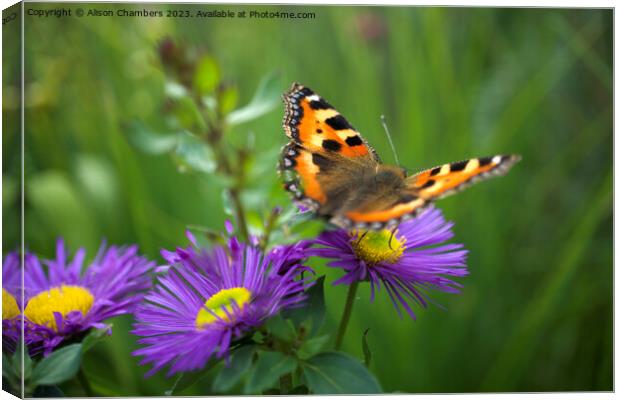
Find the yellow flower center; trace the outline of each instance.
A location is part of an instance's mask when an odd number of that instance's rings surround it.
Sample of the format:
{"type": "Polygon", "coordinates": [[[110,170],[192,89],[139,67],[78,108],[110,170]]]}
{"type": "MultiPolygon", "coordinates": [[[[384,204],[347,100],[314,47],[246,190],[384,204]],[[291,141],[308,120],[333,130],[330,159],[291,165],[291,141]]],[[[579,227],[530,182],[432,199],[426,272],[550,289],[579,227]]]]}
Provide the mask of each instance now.
{"type": "Polygon", "coordinates": [[[82,315],[86,315],[93,305],[94,299],[93,295],[84,287],[68,285],[62,285],[59,287],[54,287],[47,291],[42,292],[31,298],[25,308],[24,314],[28,319],[37,324],[51,327],[54,331],[58,330],[53,312],[58,312],[64,317],[72,311],[80,311],[82,315]]]}
{"type": "Polygon", "coordinates": [[[361,231],[355,230],[350,232],[351,238],[351,244],[355,254],[358,258],[364,261],[369,265],[375,265],[381,262],[386,262],[392,264],[396,263],[401,257],[404,251],[406,239],[405,237],[399,238],[396,231],[393,235],[391,231],[385,229],[380,231],[361,231]]]}
{"type": "Polygon", "coordinates": [[[18,316],[20,312],[15,298],[7,291],[3,287],[2,292],[2,320],[6,320],[14,318],[18,316]]]}
{"type": "Polygon", "coordinates": [[[196,326],[199,328],[212,323],[219,319],[216,317],[218,317],[225,321],[229,321],[228,314],[233,314],[233,301],[242,310],[250,300],[251,296],[251,292],[247,289],[243,287],[236,287],[234,288],[223,289],[211,296],[204,304],[205,308],[200,308],[195,320],[196,326]],[[213,312],[211,313],[205,309],[206,308],[213,312]]]}

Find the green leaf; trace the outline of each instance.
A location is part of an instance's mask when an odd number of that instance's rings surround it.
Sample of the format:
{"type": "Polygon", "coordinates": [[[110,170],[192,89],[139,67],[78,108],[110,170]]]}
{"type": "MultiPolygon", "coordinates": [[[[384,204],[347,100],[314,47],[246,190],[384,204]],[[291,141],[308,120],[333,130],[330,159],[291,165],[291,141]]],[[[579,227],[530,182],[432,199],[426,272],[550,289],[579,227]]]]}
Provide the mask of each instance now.
{"type": "Polygon", "coordinates": [[[19,377],[24,376],[24,381],[28,380],[32,371],[32,360],[27,352],[23,352],[22,342],[19,342],[16,347],[15,353],[14,353],[11,361],[14,373],[19,377]],[[23,372],[22,371],[22,352],[24,353],[23,372]]]}
{"type": "MultiPolygon", "coordinates": [[[[264,217],[261,213],[249,208],[252,207],[249,203],[243,203],[246,204],[246,221],[250,234],[257,236],[261,236],[264,232],[264,217]]],[[[243,198],[246,199],[245,195],[243,198]]]]}
{"type": "Polygon", "coordinates": [[[204,379],[213,367],[218,364],[220,360],[211,358],[207,363],[204,368],[196,371],[186,372],[179,374],[172,388],[171,388],[163,393],[167,396],[170,396],[178,394],[188,388],[199,382],[204,379]]]}
{"type": "MultiPolygon", "coordinates": [[[[13,354],[11,358],[11,363],[13,367],[17,370],[20,368],[21,360],[21,355],[23,351],[22,341],[19,341],[16,346],[15,352],[13,354]]],[[[26,357],[25,353],[23,357],[26,357]]],[[[3,351],[3,355],[4,357],[4,353],[3,351]]]]}
{"type": "MultiPolygon", "coordinates": [[[[25,381],[29,379],[31,375],[32,371],[33,363],[31,358],[30,358],[26,353],[24,357],[23,370],[23,376],[25,381]]],[[[22,375],[21,371],[17,371],[22,375]]]]}
{"type": "Polygon", "coordinates": [[[262,78],[252,99],[247,105],[230,113],[227,118],[228,125],[238,125],[260,117],[273,109],[278,105],[280,93],[279,78],[277,74],[272,73],[262,78]]]}
{"type": "Polygon", "coordinates": [[[96,156],[84,154],[80,154],[75,157],[75,163],[73,169],[73,173],[76,178],[82,190],[88,198],[88,201],[96,207],[98,212],[102,212],[106,215],[110,215],[114,213],[118,206],[117,201],[119,197],[119,184],[116,173],[109,160],[96,156]]]}
{"type": "Polygon", "coordinates": [[[192,231],[195,235],[196,240],[199,248],[209,248],[214,244],[225,245],[225,240],[223,236],[221,231],[207,227],[191,224],[187,224],[186,228],[192,231]]]}
{"type": "Polygon", "coordinates": [[[256,347],[252,345],[244,346],[236,350],[231,357],[230,365],[224,366],[215,379],[213,385],[213,390],[217,392],[224,392],[230,390],[240,380],[242,376],[250,366],[252,361],[252,358],[256,350],[256,347]]]}
{"type": "Polygon", "coordinates": [[[125,125],[125,130],[130,144],[142,152],[149,154],[162,154],[171,151],[176,147],[178,139],[176,135],[172,134],[160,134],[156,133],[138,121],[132,121],[125,125]]]}
{"type": "Polygon", "coordinates": [[[302,366],[307,384],[311,391],[316,394],[372,394],[381,393],[381,388],[376,378],[356,359],[344,353],[338,352],[326,352],[319,354],[304,362],[302,366]]]}
{"type": "Polygon", "coordinates": [[[215,173],[210,175],[210,180],[215,184],[221,187],[222,188],[229,188],[233,187],[236,183],[236,178],[222,173],[215,173]]]}
{"type": "MultiPolygon", "coordinates": [[[[298,206],[294,204],[291,204],[284,210],[279,219],[279,224],[285,224],[291,226],[307,221],[313,218],[313,214],[310,212],[300,212],[298,206]]],[[[282,188],[279,184],[278,189],[282,188]]]]}
{"type": "Polygon", "coordinates": [[[172,114],[174,118],[170,120],[173,130],[185,130],[203,132],[207,129],[207,125],[203,117],[194,100],[189,97],[181,97],[172,103],[172,114]]]}
{"type": "Polygon", "coordinates": [[[186,88],[182,85],[176,82],[172,81],[167,81],[165,84],[165,95],[171,99],[176,100],[188,96],[186,88]]]}
{"type": "Polygon", "coordinates": [[[237,106],[239,94],[236,86],[226,85],[218,94],[218,103],[220,112],[224,115],[228,114],[230,112],[237,106]]]}
{"type": "Polygon", "coordinates": [[[38,363],[32,373],[32,383],[35,385],[54,385],[65,381],[73,377],[77,372],[80,366],[82,351],[82,344],[73,344],[55,351],[38,363]]]}
{"type": "Polygon", "coordinates": [[[2,203],[3,207],[8,207],[12,205],[17,199],[20,192],[18,182],[18,180],[14,177],[8,174],[2,174],[2,203]]]}
{"type": "Polygon", "coordinates": [[[299,358],[305,359],[310,357],[319,352],[323,347],[330,337],[329,335],[322,335],[322,336],[311,338],[305,341],[298,351],[299,358]]]}
{"type": "Polygon", "coordinates": [[[297,236],[302,239],[308,239],[313,238],[319,235],[325,228],[325,224],[321,221],[312,217],[312,213],[308,212],[300,215],[295,219],[294,223],[290,228],[291,233],[297,236]]]}
{"type": "Polygon", "coordinates": [[[367,342],[367,335],[369,331],[369,327],[368,329],[366,329],[362,337],[362,348],[364,356],[364,363],[366,367],[369,367],[372,356],[371,351],[367,342]]]}
{"type": "MultiPolygon", "coordinates": [[[[274,231],[273,238],[273,242],[281,244],[285,244],[296,243],[303,239],[308,239],[316,237],[325,227],[324,222],[314,218],[313,213],[309,212],[305,212],[301,213],[297,210],[292,210],[292,213],[288,211],[284,213],[283,218],[279,219],[280,230],[274,231]]],[[[281,191],[280,186],[276,190],[281,191]]],[[[275,196],[272,191],[272,196],[275,196]]]]}
{"type": "Polygon", "coordinates": [[[178,144],[174,153],[178,156],[177,159],[181,166],[198,172],[211,173],[215,170],[217,165],[215,160],[215,156],[211,148],[206,143],[196,136],[186,131],[178,134],[178,144]]]}
{"type": "Polygon", "coordinates": [[[2,352],[2,375],[6,378],[11,382],[13,383],[17,383],[20,379],[18,373],[14,368],[12,363],[4,352],[2,352]]]}
{"type": "Polygon", "coordinates": [[[223,210],[226,215],[233,217],[235,217],[234,202],[233,202],[231,194],[229,190],[222,190],[221,197],[222,195],[222,200],[223,210]]]}
{"type": "Polygon", "coordinates": [[[176,156],[176,160],[181,168],[202,172],[209,173],[213,172],[217,166],[214,153],[210,147],[202,140],[188,131],[183,131],[178,133],[165,135],[154,133],[138,122],[131,122],[127,127],[128,138],[131,144],[143,152],[150,154],[160,154],[171,152],[176,156]]]}
{"type": "Polygon", "coordinates": [[[266,329],[272,334],[277,337],[285,341],[292,341],[296,337],[297,333],[295,327],[293,323],[290,319],[285,319],[282,315],[278,314],[273,317],[269,319],[265,325],[266,329]]]}
{"type": "Polygon", "coordinates": [[[29,208],[32,218],[26,220],[27,225],[29,221],[36,222],[41,230],[38,234],[45,235],[62,235],[70,248],[78,247],[78,244],[91,244],[99,242],[100,234],[95,222],[96,218],[90,205],[77,186],[75,181],[62,171],[48,168],[45,172],[34,172],[29,175],[29,179],[25,181],[26,198],[28,198],[29,208]]]}
{"type": "Polygon", "coordinates": [[[164,395],[167,396],[172,396],[177,391],[177,387],[186,375],[186,373],[182,372],[177,377],[172,387],[168,390],[164,391],[164,395]]]}
{"type": "Polygon", "coordinates": [[[285,318],[290,318],[295,324],[297,326],[309,319],[310,321],[310,336],[314,336],[319,330],[324,323],[326,308],[325,309],[324,292],[324,286],[325,276],[322,276],[317,279],[315,284],[306,291],[308,297],[304,307],[285,310],[283,314],[285,318]]]}
{"type": "Polygon", "coordinates": [[[196,67],[194,75],[194,85],[199,94],[202,95],[212,92],[216,87],[220,80],[220,70],[216,61],[213,57],[206,55],[199,60],[196,67]]]}
{"type": "Polygon", "coordinates": [[[292,390],[287,393],[287,395],[294,395],[305,394],[309,394],[308,386],[307,388],[305,385],[301,385],[292,389],[292,390]]]}
{"type": "MultiPolygon", "coordinates": [[[[268,202],[267,194],[264,189],[265,188],[247,188],[243,192],[242,196],[243,204],[248,208],[260,209],[264,209],[264,205],[268,202]]],[[[264,215],[260,215],[259,214],[259,218],[263,221],[257,225],[264,226],[264,215]]],[[[262,175],[265,176],[265,174],[262,175]]]]}
{"type": "Polygon", "coordinates": [[[259,359],[250,371],[243,393],[250,394],[252,393],[257,394],[270,387],[276,384],[280,376],[293,371],[297,367],[297,362],[293,357],[277,352],[263,352],[259,354],[259,359]]]}
{"type": "Polygon", "coordinates": [[[105,328],[97,329],[92,329],[88,334],[82,341],[82,352],[85,353],[93,347],[97,343],[107,336],[112,327],[112,324],[108,324],[105,328]]]}
{"type": "Polygon", "coordinates": [[[211,95],[206,95],[208,96],[203,96],[201,100],[203,105],[206,106],[207,110],[209,113],[209,118],[216,118],[216,114],[211,114],[216,110],[217,106],[218,103],[216,98],[215,97],[211,95]]]}
{"type": "Polygon", "coordinates": [[[65,397],[65,395],[61,389],[57,386],[53,385],[41,385],[36,387],[33,393],[33,397],[44,398],[56,398],[65,397]]]}

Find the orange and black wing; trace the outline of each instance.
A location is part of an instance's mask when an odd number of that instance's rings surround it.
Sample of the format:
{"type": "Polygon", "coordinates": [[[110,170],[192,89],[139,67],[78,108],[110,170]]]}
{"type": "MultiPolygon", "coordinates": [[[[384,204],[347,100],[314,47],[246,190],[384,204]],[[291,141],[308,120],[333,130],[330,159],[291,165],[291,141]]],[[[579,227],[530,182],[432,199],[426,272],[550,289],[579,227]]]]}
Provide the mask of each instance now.
{"type": "Polygon", "coordinates": [[[494,176],[501,176],[508,172],[513,165],[522,158],[517,155],[497,155],[493,156],[477,158],[446,164],[429,169],[407,178],[407,186],[420,197],[428,201],[439,199],[447,196],[466,188],[475,183],[494,176]]]}
{"type": "Polygon", "coordinates": [[[398,168],[382,165],[375,152],[348,121],[324,99],[310,89],[296,83],[282,96],[285,104],[284,129],[291,142],[283,148],[280,163],[280,170],[284,177],[285,188],[292,193],[295,200],[343,228],[357,228],[380,229],[397,225],[404,219],[414,216],[431,202],[460,190],[477,181],[506,173],[521,157],[514,155],[500,155],[478,158],[442,165],[405,178],[398,168]]]}
{"type": "Polygon", "coordinates": [[[369,202],[362,203],[360,206],[347,211],[341,215],[333,217],[331,222],[345,229],[369,229],[373,230],[388,229],[396,226],[405,220],[412,218],[425,209],[429,202],[405,190],[396,190],[394,191],[381,193],[379,197],[369,202]]]}
{"type": "Polygon", "coordinates": [[[379,163],[379,159],[374,151],[348,121],[324,99],[307,87],[295,83],[283,96],[285,107],[283,125],[286,135],[292,140],[283,148],[280,163],[280,170],[284,175],[284,187],[293,194],[294,199],[307,207],[324,215],[337,208],[335,202],[345,200],[356,183],[356,179],[379,163]]]}
{"type": "Polygon", "coordinates": [[[387,190],[379,190],[375,193],[368,193],[353,203],[357,205],[338,216],[332,222],[344,228],[370,229],[377,230],[396,226],[404,220],[414,217],[434,201],[463,189],[472,184],[490,177],[504,175],[521,157],[516,155],[497,155],[497,156],[477,158],[442,165],[405,178],[403,186],[387,190]]]}
{"type": "Polygon", "coordinates": [[[355,158],[367,158],[379,162],[378,156],[356,129],[335,109],[324,99],[307,87],[294,83],[290,89],[283,96],[285,107],[285,113],[283,121],[283,126],[286,134],[292,141],[313,152],[327,152],[336,153],[344,157],[355,158]]]}

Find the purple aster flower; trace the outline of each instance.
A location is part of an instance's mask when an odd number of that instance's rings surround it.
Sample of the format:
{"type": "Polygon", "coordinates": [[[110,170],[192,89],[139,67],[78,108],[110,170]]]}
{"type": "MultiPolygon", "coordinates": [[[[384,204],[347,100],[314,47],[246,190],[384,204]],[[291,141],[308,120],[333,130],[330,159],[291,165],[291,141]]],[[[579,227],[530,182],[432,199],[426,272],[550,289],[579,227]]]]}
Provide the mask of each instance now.
{"type": "Polygon", "coordinates": [[[299,306],[305,298],[304,291],[311,283],[301,277],[301,273],[306,270],[299,257],[296,264],[291,265],[289,257],[297,257],[301,251],[298,245],[277,249],[264,254],[256,247],[240,243],[234,237],[230,239],[227,246],[216,246],[209,250],[198,247],[192,235],[188,231],[188,236],[193,245],[170,252],[162,249],[162,255],[171,266],[135,313],[137,322],[133,333],[142,337],[137,341],[146,346],[134,352],[134,356],[144,356],[140,364],[153,363],[149,376],[169,363],[168,376],[177,372],[202,368],[211,357],[226,358],[234,341],[251,333],[269,318],[286,308],[299,306]]]}
{"type": "MultiPolygon", "coordinates": [[[[310,240],[302,240],[292,245],[276,245],[270,250],[271,256],[276,256],[284,260],[280,268],[280,274],[284,274],[291,268],[296,267],[300,264],[305,262],[307,258],[307,250],[314,242],[310,240]]],[[[314,273],[310,268],[304,267],[305,269],[314,273]]]]}
{"type": "Polygon", "coordinates": [[[79,249],[72,260],[68,260],[63,240],[59,239],[57,243],[55,260],[42,260],[30,253],[25,253],[24,272],[24,307],[19,307],[23,312],[25,324],[25,341],[32,355],[42,351],[47,355],[64,340],[94,328],[102,328],[106,326],[102,321],[115,316],[132,312],[135,307],[151,284],[149,272],[155,264],[138,255],[136,246],[122,247],[112,246],[108,248],[103,244],[94,260],[82,271],[86,250],[79,249]]]}
{"type": "Polygon", "coordinates": [[[21,280],[20,257],[18,252],[11,252],[5,258],[2,267],[2,329],[3,347],[10,352],[14,352],[17,344],[21,336],[21,321],[20,317],[21,313],[21,290],[20,292],[21,280]]]}
{"type": "Polygon", "coordinates": [[[370,281],[372,302],[376,291],[384,286],[397,311],[401,316],[400,305],[404,308],[411,317],[415,318],[409,302],[415,302],[425,307],[429,298],[424,291],[431,289],[454,293],[458,292],[461,285],[445,276],[461,277],[468,274],[465,263],[467,252],[461,244],[444,244],[453,237],[452,227],[453,223],[446,221],[439,209],[429,208],[414,219],[401,223],[396,231],[353,231],[337,230],[323,232],[314,242],[321,247],[307,249],[307,255],[336,260],[326,264],[331,267],[343,268],[345,275],[333,283],[350,285],[358,281],[370,281]]]}

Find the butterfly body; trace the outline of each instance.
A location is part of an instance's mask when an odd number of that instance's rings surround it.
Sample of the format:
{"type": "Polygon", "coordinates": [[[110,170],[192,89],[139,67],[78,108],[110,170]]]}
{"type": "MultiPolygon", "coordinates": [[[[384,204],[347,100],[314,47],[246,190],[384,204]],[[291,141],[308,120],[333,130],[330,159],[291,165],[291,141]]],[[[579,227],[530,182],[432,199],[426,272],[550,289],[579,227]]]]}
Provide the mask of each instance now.
{"type": "Polygon", "coordinates": [[[335,224],[345,229],[381,229],[396,226],[403,220],[414,216],[433,201],[450,194],[486,177],[505,173],[520,157],[512,155],[500,155],[472,159],[443,165],[409,176],[399,167],[383,164],[374,150],[345,118],[326,101],[310,89],[296,83],[284,94],[285,112],[283,124],[285,132],[291,141],[283,148],[279,171],[284,175],[284,188],[292,193],[294,200],[335,224]]]}

